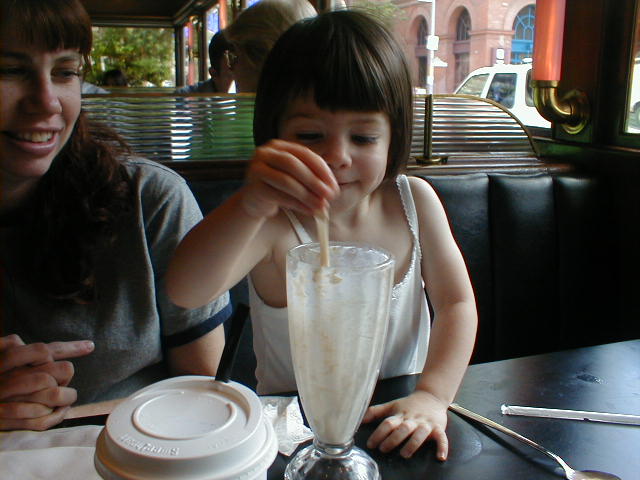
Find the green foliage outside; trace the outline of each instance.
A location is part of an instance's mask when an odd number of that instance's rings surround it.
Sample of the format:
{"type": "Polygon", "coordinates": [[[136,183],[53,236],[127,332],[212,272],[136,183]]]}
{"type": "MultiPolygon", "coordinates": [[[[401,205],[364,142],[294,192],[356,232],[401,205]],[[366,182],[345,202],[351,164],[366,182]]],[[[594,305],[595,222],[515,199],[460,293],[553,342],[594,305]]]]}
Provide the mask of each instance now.
{"type": "Polygon", "coordinates": [[[91,57],[93,66],[84,78],[91,83],[100,85],[103,73],[108,70],[118,68],[122,70],[128,78],[130,86],[163,86],[166,82],[175,83],[175,64],[173,30],[164,28],[93,27],[94,41],[91,57]]]}
{"type": "Polygon", "coordinates": [[[363,10],[370,14],[379,18],[382,22],[386,24],[388,28],[393,29],[394,23],[398,20],[402,19],[404,15],[400,8],[389,0],[385,1],[372,2],[369,0],[359,0],[352,3],[350,8],[353,9],[363,10]]]}

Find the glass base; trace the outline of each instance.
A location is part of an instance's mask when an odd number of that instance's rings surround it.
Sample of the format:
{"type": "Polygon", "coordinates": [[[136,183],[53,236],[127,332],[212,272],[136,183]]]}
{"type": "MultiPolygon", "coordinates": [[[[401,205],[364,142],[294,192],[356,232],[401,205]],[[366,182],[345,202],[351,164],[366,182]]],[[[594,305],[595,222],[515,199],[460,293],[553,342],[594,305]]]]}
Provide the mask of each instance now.
{"type": "Polygon", "coordinates": [[[328,479],[335,480],[381,480],[379,470],[375,461],[365,452],[351,443],[346,445],[323,445],[315,440],[312,445],[306,447],[296,454],[287,465],[284,476],[285,480],[324,480],[328,479]]]}

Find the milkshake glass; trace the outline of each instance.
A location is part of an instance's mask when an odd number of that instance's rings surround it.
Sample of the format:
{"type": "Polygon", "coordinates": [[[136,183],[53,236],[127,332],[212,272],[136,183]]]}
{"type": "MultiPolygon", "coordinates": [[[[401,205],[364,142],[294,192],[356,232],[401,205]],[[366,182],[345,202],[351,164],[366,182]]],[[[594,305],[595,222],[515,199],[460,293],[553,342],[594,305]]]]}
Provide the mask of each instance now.
{"type": "Polygon", "coordinates": [[[378,467],[372,458],[353,444],[353,437],[369,404],[381,365],[388,323],[390,301],[394,275],[394,259],[388,252],[363,244],[330,242],[330,266],[320,266],[320,247],[318,243],[303,244],[292,249],[287,254],[287,297],[290,341],[294,370],[299,396],[307,419],[314,434],[313,444],[300,451],[290,462],[285,473],[285,479],[292,480],[330,478],[334,480],[367,479],[380,479],[378,467]]]}

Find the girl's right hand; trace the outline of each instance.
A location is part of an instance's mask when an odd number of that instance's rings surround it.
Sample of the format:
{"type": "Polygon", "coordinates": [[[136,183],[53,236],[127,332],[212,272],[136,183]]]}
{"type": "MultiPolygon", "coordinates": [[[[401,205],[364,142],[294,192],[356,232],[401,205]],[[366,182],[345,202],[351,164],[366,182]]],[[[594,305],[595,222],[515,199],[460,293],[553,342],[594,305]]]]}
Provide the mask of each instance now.
{"type": "Polygon", "coordinates": [[[302,145],[278,139],[273,139],[256,149],[248,170],[243,197],[243,206],[248,214],[255,217],[270,217],[276,215],[280,208],[286,208],[310,215],[317,211],[327,207],[329,202],[339,193],[339,187],[331,170],[322,157],[302,145]]]}
{"type": "Polygon", "coordinates": [[[15,335],[0,337],[0,430],[26,429],[31,430],[44,430],[62,421],[69,406],[75,402],[77,395],[75,389],[67,387],[74,373],[73,364],[65,359],[81,356],[91,353],[94,347],[92,342],[82,341],[25,344],[19,336],[15,335]]]}

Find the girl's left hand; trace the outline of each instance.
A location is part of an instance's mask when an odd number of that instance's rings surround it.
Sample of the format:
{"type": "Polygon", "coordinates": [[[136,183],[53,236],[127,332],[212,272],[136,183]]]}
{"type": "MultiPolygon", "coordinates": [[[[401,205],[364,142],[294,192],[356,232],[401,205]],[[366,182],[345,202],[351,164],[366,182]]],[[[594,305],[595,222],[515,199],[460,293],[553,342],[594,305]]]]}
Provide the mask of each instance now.
{"type": "Polygon", "coordinates": [[[384,404],[372,406],[368,409],[363,419],[363,423],[369,422],[377,418],[386,417],[367,440],[367,448],[376,448],[385,453],[391,451],[406,440],[406,442],[400,451],[400,455],[406,458],[411,457],[426,440],[431,439],[437,442],[437,458],[442,461],[446,460],[448,453],[448,439],[445,432],[447,421],[447,405],[427,391],[417,390],[408,396],[384,404]]]}

